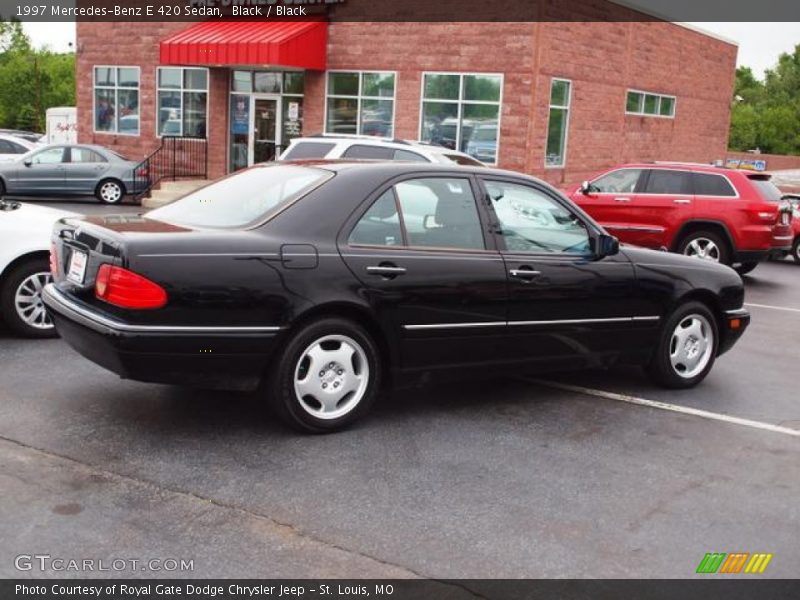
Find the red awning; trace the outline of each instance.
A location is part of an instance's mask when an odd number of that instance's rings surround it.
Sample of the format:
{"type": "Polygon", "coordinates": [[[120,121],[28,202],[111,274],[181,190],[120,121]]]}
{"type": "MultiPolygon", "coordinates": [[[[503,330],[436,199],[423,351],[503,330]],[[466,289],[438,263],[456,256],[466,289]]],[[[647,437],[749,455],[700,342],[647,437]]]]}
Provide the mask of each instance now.
{"type": "Polygon", "coordinates": [[[213,21],[198,24],[164,39],[160,44],[160,63],[166,65],[235,65],[282,66],[325,71],[326,64],[327,22],[318,21],[213,21]]]}

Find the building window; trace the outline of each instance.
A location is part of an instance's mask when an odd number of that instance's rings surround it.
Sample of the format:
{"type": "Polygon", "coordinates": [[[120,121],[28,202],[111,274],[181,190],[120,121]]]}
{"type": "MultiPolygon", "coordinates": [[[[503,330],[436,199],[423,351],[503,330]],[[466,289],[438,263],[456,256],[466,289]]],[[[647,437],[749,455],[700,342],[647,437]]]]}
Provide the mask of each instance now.
{"type": "Polygon", "coordinates": [[[208,82],[208,70],[204,68],[186,68],[158,67],[157,72],[157,101],[158,113],[157,118],[158,136],[181,136],[205,138],[207,134],[208,82]]]}
{"type": "Polygon", "coordinates": [[[675,114],[676,97],[635,90],[628,90],[626,101],[626,113],[632,115],[674,118],[675,114]]]}
{"type": "Polygon", "coordinates": [[[109,133],[138,136],[140,132],[139,109],[139,93],[140,71],[138,67],[96,66],[94,70],[94,131],[100,133],[109,133]]]}
{"type": "Polygon", "coordinates": [[[558,168],[565,166],[571,96],[571,81],[553,78],[551,82],[548,125],[545,156],[545,167],[558,168]]]}
{"type": "Polygon", "coordinates": [[[485,163],[496,164],[499,139],[499,125],[503,83],[503,75],[481,74],[423,73],[423,80],[420,139],[464,152],[485,163]]]}
{"type": "Polygon", "coordinates": [[[367,135],[385,137],[394,137],[394,118],[396,74],[391,72],[328,72],[326,100],[326,133],[350,135],[367,135]]]}

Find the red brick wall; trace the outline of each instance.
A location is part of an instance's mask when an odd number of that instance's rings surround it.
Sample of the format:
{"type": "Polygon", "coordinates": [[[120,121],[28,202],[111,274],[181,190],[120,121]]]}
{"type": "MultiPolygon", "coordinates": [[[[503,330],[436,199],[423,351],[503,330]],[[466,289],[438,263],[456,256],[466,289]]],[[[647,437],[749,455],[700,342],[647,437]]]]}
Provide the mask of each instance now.
{"type": "MultiPolygon", "coordinates": [[[[422,71],[484,72],[505,74],[499,152],[500,166],[537,175],[559,185],[575,182],[602,168],[622,162],[638,160],[709,161],[726,155],[736,47],[677,25],[660,22],[617,22],[469,23],[375,23],[337,22],[330,25],[328,48],[329,69],[392,70],[398,73],[396,96],[396,136],[416,140],[419,136],[421,77],[422,71]],[[562,169],[544,169],[550,81],[553,76],[573,80],[566,166],[562,169]],[[677,96],[675,119],[624,115],[626,89],[633,88],[677,96]]],[[[137,23],[135,36],[130,34],[130,26],[118,23],[78,23],[78,99],[80,140],[115,147],[132,158],[144,156],[159,144],[155,134],[155,73],[158,62],[158,41],[189,24],[183,23],[137,23]],[[92,65],[142,65],[140,99],[141,137],[92,134],[92,65]]],[[[227,169],[228,69],[212,69],[209,106],[210,176],[221,176],[227,169]]],[[[308,134],[323,131],[325,74],[307,71],[303,129],[308,134]]],[[[611,4],[615,12],[627,10],[611,4]]]]}
{"type": "MultiPolygon", "coordinates": [[[[157,22],[132,24],[105,22],[77,22],[77,79],[78,137],[80,142],[104,145],[115,149],[132,160],[142,159],[157,148],[160,142],[156,135],[156,68],[159,64],[159,41],[173,33],[188,27],[188,23],[172,22],[157,22]],[[101,133],[94,133],[93,120],[93,69],[94,65],[140,66],[140,136],[132,136],[101,133]]],[[[227,140],[226,134],[228,102],[228,69],[210,69],[209,94],[209,168],[211,177],[219,177],[226,172],[227,140]]]]}

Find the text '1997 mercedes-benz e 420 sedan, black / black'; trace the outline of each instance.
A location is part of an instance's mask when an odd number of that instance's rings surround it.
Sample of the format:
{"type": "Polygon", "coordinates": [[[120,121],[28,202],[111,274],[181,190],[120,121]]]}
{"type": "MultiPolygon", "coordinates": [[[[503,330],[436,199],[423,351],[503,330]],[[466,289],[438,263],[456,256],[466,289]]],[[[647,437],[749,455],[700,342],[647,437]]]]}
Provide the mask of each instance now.
{"type": "Polygon", "coordinates": [[[643,365],[659,384],[675,388],[693,387],[707,375],[717,357],[732,347],[749,324],[742,281],[731,268],[694,258],[630,247],[622,247],[587,215],[551,187],[531,177],[489,168],[376,162],[299,161],[256,166],[213,183],[169,205],[140,216],[64,218],[54,226],[52,251],[54,282],[45,289],[44,298],[60,335],[81,354],[123,377],[143,381],[229,389],[257,389],[289,424],[315,433],[340,429],[367,413],[384,382],[407,382],[416,374],[460,370],[497,373],[508,366],[515,374],[629,363],[643,365]]]}

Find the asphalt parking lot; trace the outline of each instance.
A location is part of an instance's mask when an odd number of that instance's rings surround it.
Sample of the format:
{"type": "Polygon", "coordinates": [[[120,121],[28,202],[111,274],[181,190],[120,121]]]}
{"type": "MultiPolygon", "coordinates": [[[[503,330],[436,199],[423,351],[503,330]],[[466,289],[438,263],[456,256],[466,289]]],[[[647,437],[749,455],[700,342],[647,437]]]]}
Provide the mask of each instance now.
{"type": "MultiPolygon", "coordinates": [[[[39,553],[68,558],[193,559],[192,573],[123,571],[127,576],[268,577],[592,578],[691,577],[706,552],[768,552],[774,554],[764,577],[795,577],[800,559],[800,400],[797,369],[800,355],[800,267],[789,261],[762,264],[746,280],[752,327],[699,388],[683,393],[656,388],[635,370],[562,374],[541,380],[481,381],[404,390],[383,396],[374,414],[349,432],[326,436],[297,436],[272,418],[255,395],[196,391],[124,381],[77,355],[60,340],[17,340],[0,326],[0,577],[40,576],[14,569],[15,555],[39,553]],[[631,403],[643,400],[668,403],[660,408],[631,403]],[[685,408],[709,411],[709,416],[680,412],[685,408]]],[[[89,202],[49,204],[86,212],[119,212],[89,202]]]]}

